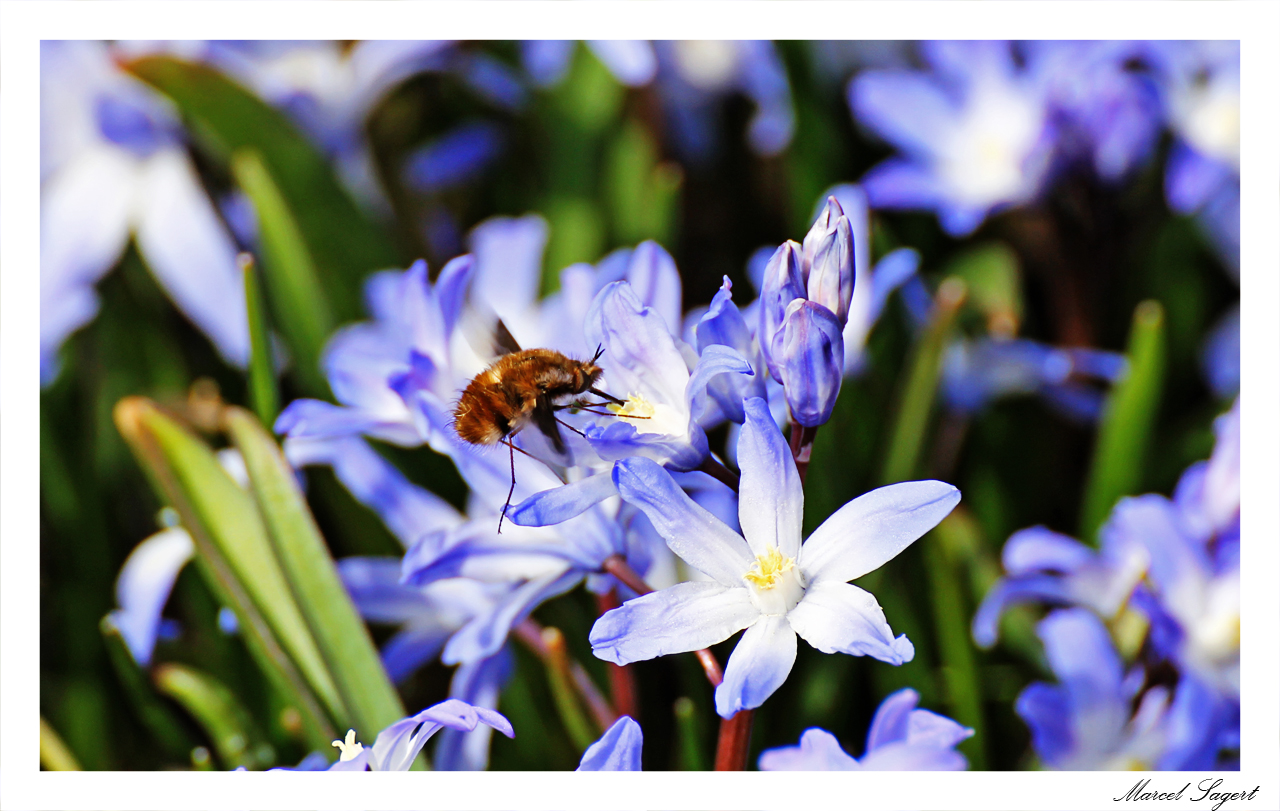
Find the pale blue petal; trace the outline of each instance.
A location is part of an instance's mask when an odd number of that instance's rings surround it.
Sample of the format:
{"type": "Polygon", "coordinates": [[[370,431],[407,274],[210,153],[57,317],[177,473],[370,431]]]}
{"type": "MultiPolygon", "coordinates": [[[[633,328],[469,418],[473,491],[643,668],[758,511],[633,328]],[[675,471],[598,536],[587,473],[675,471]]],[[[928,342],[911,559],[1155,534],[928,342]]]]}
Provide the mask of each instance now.
{"type": "Polygon", "coordinates": [[[689,377],[688,368],[662,316],[652,308],[644,306],[627,282],[613,282],[603,288],[593,301],[587,318],[586,335],[588,345],[604,345],[605,352],[600,361],[609,384],[624,396],[636,393],[655,403],[663,403],[678,408],[686,406],[684,396],[689,377]]]}
{"type": "Polygon", "coordinates": [[[785,681],[793,666],[797,652],[796,633],[783,615],[763,615],[745,631],[730,657],[724,672],[724,680],[715,690],[716,711],[723,718],[730,718],[740,710],[757,708],[767,700],[785,681]]]}
{"type": "Polygon", "coordinates": [[[1065,573],[1074,571],[1096,557],[1096,552],[1089,547],[1073,538],[1039,526],[1015,532],[1006,543],[1002,552],[1002,563],[1007,573],[1012,576],[1048,571],[1065,573]]]}
{"type": "Polygon", "coordinates": [[[862,178],[861,184],[872,207],[879,209],[934,209],[942,205],[946,197],[946,191],[937,176],[926,167],[901,158],[889,158],[869,170],[862,178]]]}
{"type": "Polygon", "coordinates": [[[841,324],[835,315],[824,306],[807,300],[796,300],[789,304],[781,331],[774,336],[772,350],[791,414],[798,424],[813,427],[825,423],[829,418],[837,399],[844,373],[844,343],[841,324]]]}
{"type": "Polygon", "coordinates": [[[974,730],[965,727],[953,720],[927,710],[919,709],[912,712],[909,717],[909,726],[906,742],[912,745],[927,747],[949,748],[974,735],[974,730]]]}
{"type": "Polygon", "coordinates": [[[870,771],[958,771],[967,768],[967,762],[963,755],[949,748],[941,747],[914,745],[906,742],[894,742],[868,753],[859,761],[862,769],[870,771]]]}
{"type": "Polygon", "coordinates": [[[118,149],[102,147],[85,151],[63,166],[42,184],[40,196],[40,272],[42,288],[62,289],[94,283],[113,267],[123,251],[129,236],[132,199],[137,192],[138,162],[118,149]]]}
{"type": "MultiPolygon", "coordinates": [[[[502,687],[509,679],[514,669],[514,659],[509,644],[493,656],[474,663],[465,663],[458,666],[450,683],[450,697],[461,700],[476,707],[491,710],[496,708],[502,687]]],[[[488,768],[490,743],[492,735],[490,726],[480,725],[472,733],[450,728],[442,729],[433,753],[432,764],[438,771],[482,771],[488,768]]]]}
{"type": "Polygon", "coordinates": [[[787,615],[793,629],[812,646],[825,653],[843,653],[856,656],[867,655],[896,666],[911,661],[914,656],[914,648],[904,635],[895,639],[876,598],[868,592],[852,584],[828,581],[810,584],[802,600],[787,615]]]}
{"type": "Polygon", "coordinates": [[[210,337],[223,357],[236,366],[247,366],[249,354],[249,334],[242,273],[239,269],[235,244],[198,179],[188,157],[177,149],[159,152],[147,163],[136,226],[136,241],[144,261],[179,309],[210,337]]]}
{"type": "Polygon", "coordinates": [[[875,324],[890,294],[916,273],[920,263],[920,254],[912,248],[899,248],[886,255],[876,264],[871,277],[872,291],[872,301],[868,318],[869,323],[875,324]]]}
{"type": "Polygon", "coordinates": [[[803,544],[799,564],[811,582],[819,580],[846,582],[878,568],[935,526],[948,515],[960,500],[960,492],[950,484],[930,480],[895,484],[873,490],[849,502],[819,526],[803,544]]]}
{"type": "Polygon", "coordinates": [[[488,304],[501,318],[515,322],[536,301],[541,283],[542,256],[548,239],[548,225],[537,214],[519,218],[497,217],[488,219],[472,230],[468,241],[476,262],[470,293],[488,304]]]}
{"type": "Polygon", "coordinates": [[[860,768],[858,762],[844,751],[835,736],[821,728],[810,728],[803,733],[797,746],[776,748],[763,751],[759,757],[758,768],[762,771],[855,771],[860,768]]]}
{"type": "Polygon", "coordinates": [[[681,313],[683,308],[682,283],[673,258],[664,248],[652,240],[639,243],[631,253],[625,276],[641,303],[655,310],[663,319],[670,333],[676,334],[681,322],[681,313]]]}
{"type": "Polygon", "coordinates": [[[739,494],[739,521],[745,538],[753,554],[760,557],[770,549],[777,549],[786,559],[799,556],[804,504],[803,488],[790,448],[773,419],[766,402],[760,398],[751,398],[744,403],[746,420],[738,441],[738,459],[741,470],[739,494]]]}
{"type": "Polygon", "coordinates": [[[886,744],[907,739],[909,719],[919,702],[919,694],[911,688],[903,688],[886,697],[878,707],[872,720],[867,736],[866,748],[868,752],[886,744]]]}
{"type": "Polygon", "coordinates": [[[452,631],[435,624],[420,626],[409,625],[396,633],[382,646],[380,653],[381,660],[389,678],[395,683],[399,684],[411,676],[420,668],[435,658],[442,649],[452,631]]]}
{"type": "Polygon", "coordinates": [[[564,78],[574,53],[575,41],[569,40],[524,40],[519,43],[520,47],[521,63],[533,82],[540,87],[551,87],[557,84],[564,78]]]}
{"type": "Polygon", "coordinates": [[[1077,745],[1071,723],[1072,717],[1072,707],[1066,691],[1058,686],[1035,681],[1021,692],[1015,701],[1014,709],[1030,729],[1034,749],[1041,759],[1051,766],[1061,766],[1077,745]]]}
{"type": "Polygon", "coordinates": [[[538,492],[508,510],[507,518],[518,525],[538,527],[559,524],[582,513],[594,505],[618,493],[609,470],[561,486],[538,492]]]}
{"type": "Polygon", "coordinates": [[[399,438],[407,438],[413,428],[397,421],[388,421],[361,409],[338,406],[321,400],[299,399],[290,403],[278,417],[274,426],[275,433],[298,439],[347,437],[363,434],[383,436],[393,435],[399,438]]]}
{"type": "Polygon", "coordinates": [[[397,722],[388,727],[379,734],[372,748],[372,760],[380,771],[407,771],[427,740],[437,731],[443,727],[472,732],[480,723],[491,726],[509,737],[514,737],[514,733],[508,720],[496,711],[475,707],[456,699],[447,700],[397,722]]]}
{"type": "Polygon", "coordinates": [[[718,376],[724,374],[741,376],[747,378],[754,377],[755,373],[750,363],[733,347],[716,344],[707,347],[702,353],[690,376],[686,389],[686,396],[692,419],[700,420],[711,404],[711,393],[708,389],[718,376]]]}
{"type": "Polygon", "coordinates": [[[893,70],[866,72],[858,75],[849,85],[849,102],[856,120],[902,150],[923,157],[932,156],[939,138],[954,130],[956,112],[952,103],[935,82],[917,73],[893,70]]]}
{"type": "Polygon", "coordinates": [[[340,578],[360,613],[367,621],[390,624],[407,622],[429,610],[432,604],[420,589],[400,585],[401,559],[392,557],[369,557],[360,556],[344,558],[336,563],[340,578]]]}
{"type": "Polygon", "coordinates": [[[745,588],[728,588],[712,582],[697,581],[683,583],[630,600],[598,618],[589,635],[594,654],[599,658],[621,665],[666,655],[702,649],[722,641],[757,620],[761,615],[751,602],[745,588]]]}
{"type": "Polygon", "coordinates": [[[593,40],[586,43],[595,55],[610,71],[619,82],[630,87],[639,87],[647,84],[653,79],[657,69],[657,60],[650,42],[641,40],[593,40]]]}
{"type": "Polygon", "coordinates": [[[144,667],[149,664],[155,643],[162,611],[180,571],[195,553],[194,545],[186,530],[174,527],[155,534],[140,543],[126,559],[116,583],[116,599],[120,607],[109,615],[135,660],[144,667]]]}
{"type": "Polygon", "coordinates": [[[614,467],[614,480],[623,499],[641,509],[672,550],[689,564],[728,587],[742,587],[742,574],[750,570],[754,558],[744,540],[685,494],[666,471],[653,461],[641,458],[621,460],[614,467]]]}
{"type": "Polygon", "coordinates": [[[529,615],[540,603],[573,589],[582,579],[581,571],[571,570],[561,574],[551,573],[530,580],[513,591],[490,612],[467,624],[448,641],[441,660],[447,664],[476,661],[494,655],[503,645],[511,628],[529,615]]]}
{"type": "Polygon", "coordinates": [[[987,593],[974,616],[971,632],[979,647],[988,648],[995,644],[999,631],[999,618],[1010,605],[1033,602],[1060,605],[1074,603],[1077,595],[1070,582],[1060,576],[1049,574],[1027,575],[997,581],[987,593]]]}
{"type": "Polygon", "coordinates": [[[577,771],[640,771],[643,736],[640,726],[632,718],[624,715],[617,720],[602,737],[591,745],[584,753],[577,771]]]}

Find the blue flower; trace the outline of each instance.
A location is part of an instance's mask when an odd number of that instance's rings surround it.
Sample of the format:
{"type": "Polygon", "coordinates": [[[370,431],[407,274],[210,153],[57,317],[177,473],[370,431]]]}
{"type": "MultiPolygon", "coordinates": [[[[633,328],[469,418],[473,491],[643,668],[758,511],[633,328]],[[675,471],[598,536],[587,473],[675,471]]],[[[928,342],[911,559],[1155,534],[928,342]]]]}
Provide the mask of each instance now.
{"type": "Polygon", "coordinates": [[[885,698],[875,713],[868,732],[865,753],[860,760],[846,754],[833,734],[819,728],[811,728],[804,732],[797,746],[772,748],[761,752],[758,765],[760,771],[825,771],[892,770],[918,771],[935,770],[964,770],[967,765],[965,758],[953,749],[957,744],[973,735],[973,731],[943,716],[916,707],[920,695],[910,688],[904,688],[885,698]]]}
{"type": "Polygon", "coordinates": [[[849,84],[849,101],[856,120],[899,148],[902,154],[873,167],[861,181],[873,208],[934,210],[946,233],[959,238],[973,232],[991,212],[1033,200],[1047,176],[1055,140],[1042,82],[1017,67],[1008,42],[930,42],[921,44],[921,52],[931,71],[875,70],[860,74],[849,84]]]}
{"type": "Polygon", "coordinates": [[[791,453],[761,398],[749,399],[738,454],[742,467],[739,513],[743,534],[738,535],[686,496],[666,470],[642,456],[617,462],[613,475],[622,497],[642,510],[675,553],[712,580],[683,583],[633,600],[599,618],[589,636],[595,655],[618,665],[707,647],[747,629],[725,668],[724,681],[716,690],[716,710],[723,718],[760,705],[784,682],[794,663],[797,633],[823,652],[870,655],[895,665],[912,660],[915,650],[904,635],[895,639],[874,596],[847,582],[879,567],[939,522],[959,502],[959,492],[952,486],[936,481],[903,483],[879,489],[847,503],[801,544],[803,493],[791,453]]]}
{"type": "Polygon", "coordinates": [[[997,399],[1016,394],[1040,394],[1052,408],[1079,422],[1094,422],[1101,413],[1103,394],[1099,388],[1085,382],[1092,379],[1107,385],[1116,382],[1125,372],[1126,362],[1122,354],[1083,348],[1059,348],[1026,339],[1000,338],[982,338],[974,340],[958,340],[948,347],[943,360],[941,395],[951,408],[968,415],[977,414],[997,399]]]}
{"type": "Polygon", "coordinates": [[[117,68],[108,45],[98,42],[47,42],[41,46],[41,379],[46,385],[57,376],[57,352],[66,337],[93,318],[98,307],[94,286],[117,262],[132,236],[145,263],[177,307],[211,339],[222,356],[233,365],[245,366],[249,355],[248,324],[235,242],[222,224],[182,144],[177,116],[155,92],[117,68]]]}
{"type": "Polygon", "coordinates": [[[1148,46],[1160,74],[1162,93],[1177,140],[1170,154],[1165,179],[1166,199],[1175,212],[1196,215],[1231,272],[1239,276],[1240,204],[1240,57],[1238,41],[1208,42],[1157,42],[1148,46]]]}
{"type": "Polygon", "coordinates": [[[470,732],[483,725],[496,729],[508,737],[515,737],[510,721],[498,712],[481,707],[475,707],[456,699],[448,699],[416,714],[397,721],[379,733],[372,747],[365,747],[357,742],[355,730],[349,730],[345,740],[332,742],[341,752],[340,759],[329,767],[329,771],[407,771],[429,738],[442,729],[470,732]]]}
{"type": "Polygon", "coordinates": [[[640,771],[643,734],[639,724],[624,714],[605,733],[584,752],[577,771],[640,771]]]}
{"type": "Polygon", "coordinates": [[[597,343],[605,348],[600,363],[605,370],[604,385],[628,401],[617,413],[619,417],[603,425],[596,423],[586,429],[586,438],[602,459],[611,461],[641,454],[675,470],[691,470],[700,466],[709,454],[705,433],[698,421],[710,403],[706,387],[712,378],[723,373],[753,374],[751,367],[734,349],[721,345],[708,346],[691,370],[678,342],[661,316],[651,308],[643,305],[629,284],[615,281],[599,292],[588,315],[586,332],[589,343],[597,343]]]}
{"type": "Polygon", "coordinates": [[[1095,615],[1083,608],[1055,610],[1037,626],[1050,667],[1058,678],[1058,684],[1034,682],[1019,695],[1014,707],[1031,729],[1033,745],[1041,760],[1052,768],[1069,770],[1138,769],[1156,768],[1166,744],[1166,728],[1170,694],[1164,687],[1154,686],[1141,695],[1135,711],[1133,706],[1145,679],[1141,668],[1135,668],[1126,673],[1103,624],[1095,615]]]}

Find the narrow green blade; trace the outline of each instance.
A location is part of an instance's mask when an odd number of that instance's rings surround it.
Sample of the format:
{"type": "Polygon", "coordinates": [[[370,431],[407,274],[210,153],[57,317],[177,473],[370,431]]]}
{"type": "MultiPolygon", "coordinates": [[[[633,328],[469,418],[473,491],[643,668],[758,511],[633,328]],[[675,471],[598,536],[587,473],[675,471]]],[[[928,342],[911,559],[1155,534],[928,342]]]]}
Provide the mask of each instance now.
{"type": "Polygon", "coordinates": [[[160,496],[176,509],[197,547],[197,563],[219,599],[234,610],[251,652],[279,692],[297,705],[310,746],[327,747],[336,735],[336,727],[347,722],[348,714],[274,556],[267,533],[251,496],[239,487],[222,468],[212,450],[145,398],[129,397],[116,404],[115,421],[160,496]]]}
{"type": "Polygon", "coordinates": [[[908,372],[900,394],[889,446],[881,474],[881,483],[890,484],[915,478],[920,464],[920,454],[925,442],[941,369],[942,354],[948,343],[958,311],[966,296],[966,285],[958,279],[948,277],[938,289],[931,319],[915,346],[907,363],[908,372]]]}
{"type": "Polygon", "coordinates": [[[1144,301],[1135,309],[1127,349],[1128,374],[1112,389],[1105,405],[1098,432],[1093,459],[1088,476],[1082,508],[1080,537],[1087,542],[1094,542],[1099,529],[1118,500],[1141,491],[1143,470],[1159,406],[1164,376],[1164,311],[1157,301],[1144,301]]]}
{"type": "Polygon", "coordinates": [[[269,537],[291,591],[350,712],[352,724],[361,737],[370,738],[406,714],[380,660],[377,649],[341,581],[332,558],[297,484],[297,480],[275,441],[249,411],[234,407],[228,409],[225,418],[228,431],[243,457],[269,537]]]}
{"type": "Polygon", "coordinates": [[[224,769],[233,769],[243,766],[249,770],[264,768],[274,764],[274,752],[259,731],[251,716],[231,690],[211,675],[188,666],[170,663],[158,666],[153,677],[159,690],[175,700],[186,709],[205,731],[224,769]]]}
{"type": "Polygon", "coordinates": [[[307,390],[319,394],[328,390],[318,364],[324,344],[334,328],[335,321],[309,249],[293,213],[259,153],[247,149],[236,152],[232,159],[232,169],[238,183],[253,202],[257,214],[267,288],[276,306],[275,315],[294,354],[296,371],[307,390]]]}
{"type": "Polygon", "coordinates": [[[249,396],[255,412],[264,424],[272,426],[279,411],[279,398],[277,389],[276,372],[264,296],[253,258],[250,254],[240,254],[239,261],[244,276],[245,292],[251,344],[251,353],[249,371],[249,396]]]}

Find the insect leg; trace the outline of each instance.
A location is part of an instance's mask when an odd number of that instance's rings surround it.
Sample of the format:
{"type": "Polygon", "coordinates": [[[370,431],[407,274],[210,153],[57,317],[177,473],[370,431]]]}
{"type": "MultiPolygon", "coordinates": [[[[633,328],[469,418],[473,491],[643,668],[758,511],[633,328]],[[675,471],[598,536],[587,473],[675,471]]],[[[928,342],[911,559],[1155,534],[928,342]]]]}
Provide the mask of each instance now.
{"type": "MultiPolygon", "coordinates": [[[[585,438],[585,433],[584,433],[575,427],[561,420],[557,417],[555,418],[557,423],[562,426],[585,438]]],[[[598,412],[587,412],[590,413],[600,413],[598,412]]]]}
{"type": "Polygon", "coordinates": [[[604,399],[605,400],[618,405],[625,405],[625,401],[597,389],[593,386],[588,388],[588,391],[604,399]]]}
{"type": "Polygon", "coordinates": [[[514,453],[516,449],[513,443],[508,438],[499,441],[509,446],[510,451],[511,483],[508,495],[500,517],[497,533],[501,533],[502,524],[514,493],[515,479],[514,453]]]}

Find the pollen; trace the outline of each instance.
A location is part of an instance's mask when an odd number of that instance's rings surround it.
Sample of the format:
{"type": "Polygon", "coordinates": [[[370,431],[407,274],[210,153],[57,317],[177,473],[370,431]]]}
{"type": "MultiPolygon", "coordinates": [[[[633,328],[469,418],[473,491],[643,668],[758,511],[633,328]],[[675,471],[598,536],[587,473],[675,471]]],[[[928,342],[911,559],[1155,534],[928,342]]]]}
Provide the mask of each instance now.
{"type": "Polygon", "coordinates": [[[769,590],[778,585],[784,574],[792,570],[795,564],[795,559],[790,557],[784,557],[776,547],[771,547],[766,553],[758,555],[750,570],[744,574],[743,578],[760,590],[769,590]]]}
{"type": "Polygon", "coordinates": [[[655,406],[640,394],[631,393],[627,398],[624,404],[620,405],[612,403],[606,407],[620,417],[627,417],[649,419],[653,418],[655,414],[655,406]]]}
{"type": "Polygon", "coordinates": [[[340,750],[340,761],[349,761],[355,758],[363,749],[363,745],[356,741],[356,734],[354,729],[348,729],[345,740],[333,740],[332,745],[340,750]]]}

